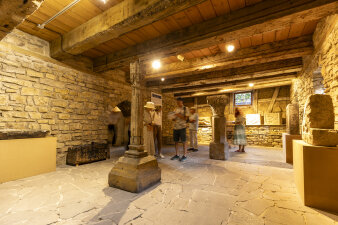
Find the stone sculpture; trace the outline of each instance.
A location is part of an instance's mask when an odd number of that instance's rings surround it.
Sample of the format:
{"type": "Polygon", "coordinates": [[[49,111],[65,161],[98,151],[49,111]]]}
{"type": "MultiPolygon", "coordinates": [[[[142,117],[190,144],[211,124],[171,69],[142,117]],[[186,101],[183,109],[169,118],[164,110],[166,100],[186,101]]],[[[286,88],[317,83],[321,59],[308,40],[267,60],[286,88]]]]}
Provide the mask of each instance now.
{"type": "Polygon", "coordinates": [[[302,126],[302,138],[306,143],[317,146],[338,146],[338,130],[334,130],[334,110],[331,96],[327,95],[315,94],[308,97],[304,108],[304,112],[302,126]]]}

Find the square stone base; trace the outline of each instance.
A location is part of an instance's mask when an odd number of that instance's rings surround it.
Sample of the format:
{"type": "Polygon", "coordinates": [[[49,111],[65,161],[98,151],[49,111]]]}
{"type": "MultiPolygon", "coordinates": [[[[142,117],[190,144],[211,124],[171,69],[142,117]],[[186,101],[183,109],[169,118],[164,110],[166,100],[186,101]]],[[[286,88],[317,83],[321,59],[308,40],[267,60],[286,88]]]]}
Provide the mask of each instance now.
{"type": "Polygon", "coordinates": [[[228,143],[210,143],[209,146],[209,155],[210,159],[223,160],[225,160],[229,158],[229,150],[228,143]]]}
{"type": "Polygon", "coordinates": [[[338,160],[338,147],[326,147],[310,145],[300,140],[293,140],[293,154],[294,176],[297,189],[303,203],[307,206],[313,207],[334,212],[338,212],[338,178],[337,180],[338,168],[337,164],[338,160]]]}
{"type": "Polygon", "coordinates": [[[4,140],[0,140],[0,183],[14,180],[37,175],[39,174],[51,172],[55,171],[56,167],[56,150],[57,138],[53,137],[46,137],[44,138],[34,138],[20,139],[4,140]]]}
{"type": "Polygon", "coordinates": [[[139,158],[135,158],[123,156],[118,161],[112,169],[109,175],[108,180],[109,186],[118,188],[129,192],[138,193],[155,184],[161,180],[161,171],[158,165],[156,158],[152,156],[148,156],[139,158]]]}
{"type": "Polygon", "coordinates": [[[293,145],[292,141],[295,140],[300,140],[302,139],[301,135],[292,135],[287,133],[283,133],[282,135],[283,145],[283,153],[285,160],[286,164],[287,163],[293,164],[293,145]]]}

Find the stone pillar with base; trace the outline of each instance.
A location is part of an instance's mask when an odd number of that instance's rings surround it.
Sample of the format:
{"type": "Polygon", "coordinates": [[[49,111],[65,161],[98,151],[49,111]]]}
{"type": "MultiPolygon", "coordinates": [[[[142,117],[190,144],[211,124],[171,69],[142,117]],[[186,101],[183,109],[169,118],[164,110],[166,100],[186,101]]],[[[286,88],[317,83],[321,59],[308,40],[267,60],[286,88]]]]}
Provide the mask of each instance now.
{"type": "Polygon", "coordinates": [[[147,149],[144,149],[143,140],[143,93],[144,88],[143,83],[143,69],[142,64],[138,61],[130,63],[130,76],[132,84],[131,118],[131,136],[129,149],[124,156],[120,158],[114,166],[109,174],[108,180],[109,186],[136,193],[140,192],[149,187],[155,184],[161,180],[161,172],[155,157],[147,154],[147,149]]]}
{"type": "Polygon", "coordinates": [[[293,143],[292,145],[293,140],[301,140],[301,136],[299,133],[299,108],[298,104],[294,103],[296,104],[288,104],[286,108],[286,129],[287,133],[283,133],[282,135],[283,143],[283,151],[286,164],[287,163],[293,164],[293,143]]]}
{"type": "Polygon", "coordinates": [[[213,135],[213,141],[210,143],[209,148],[209,155],[210,159],[223,160],[225,160],[229,158],[229,148],[226,137],[226,119],[224,115],[225,107],[229,102],[229,98],[227,96],[223,95],[218,95],[216,96],[208,96],[207,99],[208,104],[210,105],[213,113],[212,121],[213,135]]]}

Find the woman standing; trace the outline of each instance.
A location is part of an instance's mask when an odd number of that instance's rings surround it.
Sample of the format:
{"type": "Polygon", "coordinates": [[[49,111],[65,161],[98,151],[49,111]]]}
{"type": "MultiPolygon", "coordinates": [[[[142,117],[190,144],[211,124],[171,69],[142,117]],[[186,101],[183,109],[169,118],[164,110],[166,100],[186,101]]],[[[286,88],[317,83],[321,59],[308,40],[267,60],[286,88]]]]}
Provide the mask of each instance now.
{"type": "Polygon", "coordinates": [[[145,106],[143,107],[145,108],[144,113],[144,117],[143,122],[144,126],[143,130],[144,144],[145,149],[148,153],[150,155],[154,156],[155,154],[155,149],[153,129],[153,118],[152,113],[155,109],[155,106],[153,102],[147,102],[145,106]]]}
{"type": "Polygon", "coordinates": [[[235,152],[245,152],[244,148],[247,143],[246,141],[245,126],[245,119],[242,115],[242,114],[238,108],[236,108],[235,111],[235,116],[236,118],[234,132],[234,143],[235,145],[239,145],[239,149],[235,152]]]}

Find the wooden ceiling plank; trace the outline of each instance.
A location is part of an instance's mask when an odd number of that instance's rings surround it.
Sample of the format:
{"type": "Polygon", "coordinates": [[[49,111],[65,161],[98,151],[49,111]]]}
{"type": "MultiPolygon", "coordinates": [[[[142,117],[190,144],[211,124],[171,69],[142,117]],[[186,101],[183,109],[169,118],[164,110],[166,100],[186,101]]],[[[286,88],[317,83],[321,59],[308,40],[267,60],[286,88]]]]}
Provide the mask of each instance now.
{"type": "Polygon", "coordinates": [[[198,8],[204,20],[208,20],[212,18],[215,18],[216,17],[216,13],[213,7],[211,2],[210,1],[211,0],[209,0],[207,1],[206,1],[202,3],[197,5],[198,8]]]}
{"type": "Polygon", "coordinates": [[[211,2],[215,11],[218,17],[219,16],[226,14],[230,12],[230,7],[227,0],[211,0],[211,2]]]}
{"type": "Polygon", "coordinates": [[[185,12],[188,16],[190,20],[191,20],[193,24],[198,24],[204,21],[204,20],[199,10],[196,6],[192,6],[194,7],[191,7],[185,10],[185,12]]]}
{"type": "Polygon", "coordinates": [[[251,42],[253,46],[260,45],[263,43],[263,35],[261,34],[256,34],[251,37],[251,42]]]}
{"type": "Polygon", "coordinates": [[[264,45],[266,43],[270,43],[275,41],[276,31],[270,31],[263,33],[263,41],[264,45]]]}
{"type": "Polygon", "coordinates": [[[175,14],[174,13],[173,18],[176,20],[177,24],[181,27],[179,28],[184,28],[192,25],[192,24],[189,18],[187,17],[185,12],[183,11],[180,12],[175,14]]]}
{"type": "Polygon", "coordinates": [[[302,33],[305,25],[305,23],[296,23],[291,25],[289,34],[288,38],[292,38],[301,36],[302,33]]]}
{"type": "Polygon", "coordinates": [[[235,11],[237,10],[245,7],[245,0],[228,0],[231,11],[235,11]]]}
{"type": "Polygon", "coordinates": [[[263,0],[245,0],[246,7],[247,6],[248,6],[256,4],[262,1],[263,0]]]}
{"type": "Polygon", "coordinates": [[[309,21],[305,23],[304,28],[301,35],[306,35],[313,34],[316,28],[318,21],[316,20],[312,20],[314,21],[309,21]]]}
{"type": "Polygon", "coordinates": [[[251,42],[251,38],[249,37],[243,37],[245,38],[241,38],[239,41],[240,43],[240,47],[243,48],[251,47],[252,46],[251,42]]]}
{"type": "Polygon", "coordinates": [[[290,29],[290,26],[287,27],[283,29],[279,30],[276,31],[276,41],[286,40],[288,38],[290,29]]]}

